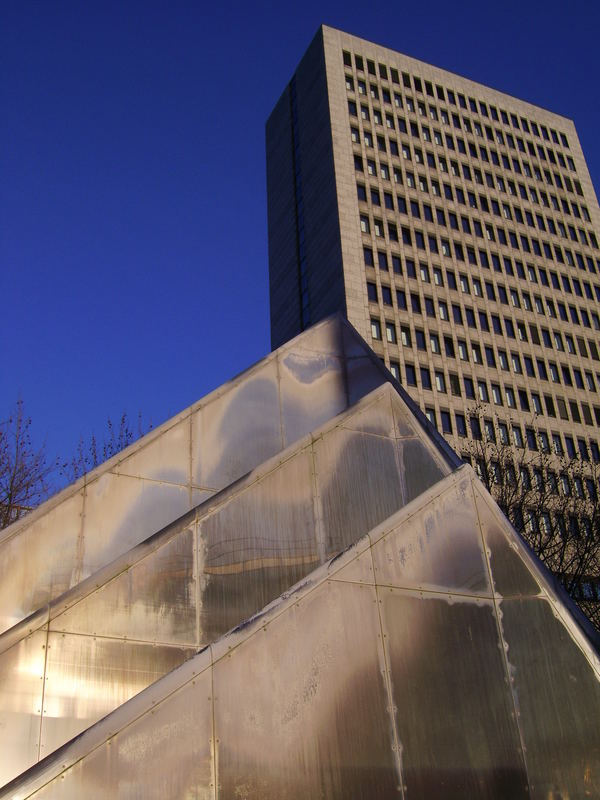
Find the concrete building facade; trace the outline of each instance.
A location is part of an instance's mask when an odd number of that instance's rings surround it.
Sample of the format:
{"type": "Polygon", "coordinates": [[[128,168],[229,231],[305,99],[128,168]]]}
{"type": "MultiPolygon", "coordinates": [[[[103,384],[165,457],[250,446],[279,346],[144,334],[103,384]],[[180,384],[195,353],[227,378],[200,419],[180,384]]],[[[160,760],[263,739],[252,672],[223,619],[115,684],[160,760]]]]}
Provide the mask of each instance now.
{"type": "Polygon", "coordinates": [[[459,76],[326,26],[319,30],[267,122],[267,170],[272,347],[276,347],[307,326],[340,309],[460,454],[471,437],[494,435],[520,447],[540,447],[564,456],[599,462],[600,390],[600,210],[574,124],[568,119],[459,76]],[[478,405],[479,417],[464,412],[478,405]]]}

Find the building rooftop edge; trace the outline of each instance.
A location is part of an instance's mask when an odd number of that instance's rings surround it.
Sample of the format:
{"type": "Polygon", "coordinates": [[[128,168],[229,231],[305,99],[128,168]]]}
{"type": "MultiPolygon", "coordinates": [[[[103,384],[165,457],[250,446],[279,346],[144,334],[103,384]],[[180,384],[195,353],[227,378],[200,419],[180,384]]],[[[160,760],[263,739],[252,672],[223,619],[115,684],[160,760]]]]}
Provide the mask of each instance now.
{"type": "Polygon", "coordinates": [[[394,49],[388,46],[364,38],[327,24],[323,23],[318,30],[329,31],[341,35],[357,42],[365,43],[408,60],[414,64],[426,67],[450,75],[479,89],[483,89],[503,97],[512,102],[517,102],[537,111],[542,111],[562,121],[569,123],[576,132],[576,127],[572,118],[554,111],[542,105],[537,104],[475,80],[450,69],[445,68],[394,49]]]}

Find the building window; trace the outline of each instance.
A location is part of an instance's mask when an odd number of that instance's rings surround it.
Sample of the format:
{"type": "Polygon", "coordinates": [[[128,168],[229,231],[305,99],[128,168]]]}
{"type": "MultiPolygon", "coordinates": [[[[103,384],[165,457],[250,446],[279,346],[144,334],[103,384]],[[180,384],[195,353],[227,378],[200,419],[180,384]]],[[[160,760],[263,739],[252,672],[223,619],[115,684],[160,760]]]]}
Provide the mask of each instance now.
{"type": "Polygon", "coordinates": [[[429,422],[435,427],[437,427],[435,415],[435,411],[433,408],[427,407],[425,409],[425,414],[429,422]]]}
{"type": "Polygon", "coordinates": [[[451,390],[452,395],[460,397],[461,393],[460,384],[458,375],[454,373],[449,373],[449,378],[451,390]]]}
{"type": "Polygon", "coordinates": [[[396,329],[394,323],[390,322],[386,322],[386,337],[388,342],[393,344],[397,343],[396,333],[396,329]]]}
{"type": "Polygon", "coordinates": [[[521,428],[513,424],[512,429],[513,442],[515,446],[519,448],[523,448],[523,438],[521,428]]]}
{"type": "Polygon", "coordinates": [[[441,410],[440,415],[443,433],[452,435],[452,430],[451,417],[450,412],[445,410],[441,410]]]}
{"type": "Polygon", "coordinates": [[[489,419],[485,419],[484,422],[485,437],[487,441],[494,443],[496,442],[496,436],[493,421],[489,419]]]}
{"type": "Polygon", "coordinates": [[[482,440],[483,436],[482,435],[482,431],[480,421],[477,416],[471,416],[470,419],[471,434],[473,439],[478,440],[482,440]]]}

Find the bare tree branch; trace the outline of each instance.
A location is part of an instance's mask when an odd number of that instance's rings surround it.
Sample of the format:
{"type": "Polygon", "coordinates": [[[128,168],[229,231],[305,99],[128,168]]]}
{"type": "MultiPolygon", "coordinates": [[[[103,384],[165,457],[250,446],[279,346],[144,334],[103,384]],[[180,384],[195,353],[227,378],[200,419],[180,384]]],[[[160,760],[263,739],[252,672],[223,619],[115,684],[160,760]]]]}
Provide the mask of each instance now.
{"type": "Polygon", "coordinates": [[[468,454],[481,480],[515,528],[567,590],[595,625],[600,629],[600,465],[584,456],[568,459],[561,453],[552,452],[548,437],[538,432],[534,416],[525,428],[526,438],[522,439],[521,420],[516,425],[510,420],[502,426],[484,416],[484,406],[476,405],[467,410],[473,436],[467,443],[468,454]]]}
{"type": "Polygon", "coordinates": [[[0,529],[4,528],[21,517],[45,499],[50,493],[50,476],[55,467],[55,463],[48,463],[44,444],[38,450],[33,446],[30,433],[31,419],[25,415],[23,400],[19,399],[7,420],[0,422],[0,529]]]}

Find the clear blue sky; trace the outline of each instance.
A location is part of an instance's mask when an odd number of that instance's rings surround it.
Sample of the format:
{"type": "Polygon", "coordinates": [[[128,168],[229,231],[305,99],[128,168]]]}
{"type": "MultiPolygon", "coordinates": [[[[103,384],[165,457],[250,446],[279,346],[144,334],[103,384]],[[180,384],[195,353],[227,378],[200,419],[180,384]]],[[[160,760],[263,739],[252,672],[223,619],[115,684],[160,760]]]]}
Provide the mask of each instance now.
{"type": "Polygon", "coordinates": [[[575,121],[595,186],[600,190],[600,70],[598,63],[600,4],[591,0],[567,2],[385,2],[225,3],[173,2],[31,2],[0,3],[0,262],[3,308],[0,320],[0,420],[20,394],[33,420],[34,438],[47,441],[48,453],[69,457],[80,437],[103,429],[108,414],[116,420],[124,409],[157,425],[269,352],[264,122],[321,22],[341,28],[564,114],[575,121]]]}

